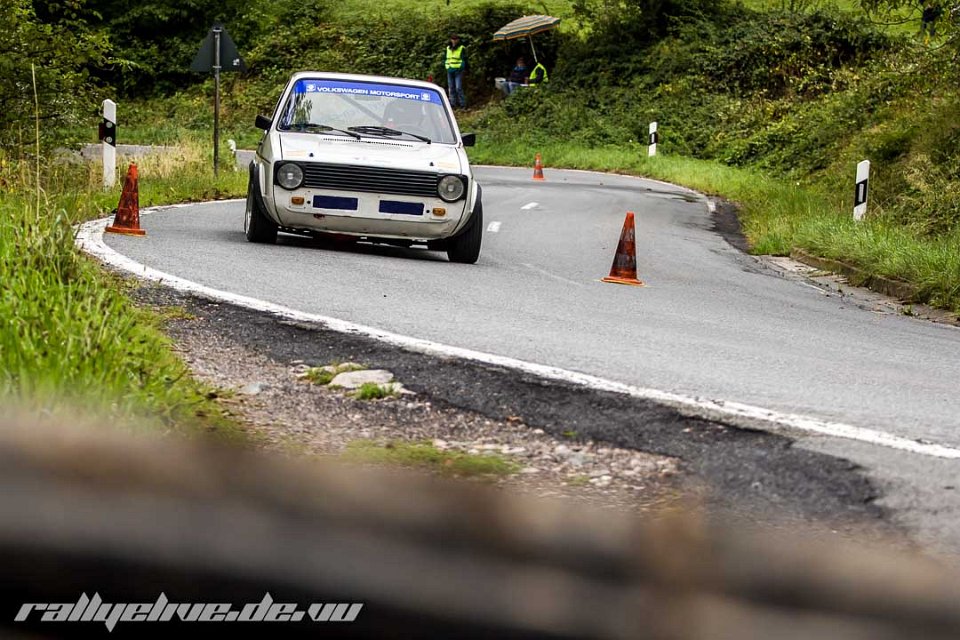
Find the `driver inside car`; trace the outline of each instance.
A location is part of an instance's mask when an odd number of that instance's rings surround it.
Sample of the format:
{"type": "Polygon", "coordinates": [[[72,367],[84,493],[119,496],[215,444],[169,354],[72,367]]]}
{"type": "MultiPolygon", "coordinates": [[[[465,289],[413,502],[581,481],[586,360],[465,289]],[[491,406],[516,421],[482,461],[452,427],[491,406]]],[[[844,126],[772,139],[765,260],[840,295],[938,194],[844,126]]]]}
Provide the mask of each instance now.
{"type": "Polygon", "coordinates": [[[418,102],[410,100],[397,99],[385,109],[384,115],[385,119],[385,126],[402,131],[421,135],[425,135],[424,126],[424,110],[422,105],[418,102]]]}

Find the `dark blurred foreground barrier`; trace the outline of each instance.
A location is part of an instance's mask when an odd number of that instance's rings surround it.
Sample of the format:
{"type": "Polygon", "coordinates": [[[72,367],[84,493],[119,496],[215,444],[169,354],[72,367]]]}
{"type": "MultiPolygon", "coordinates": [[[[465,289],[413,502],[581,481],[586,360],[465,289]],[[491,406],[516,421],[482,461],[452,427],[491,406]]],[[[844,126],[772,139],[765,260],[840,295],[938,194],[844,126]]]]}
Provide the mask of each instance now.
{"type": "Polygon", "coordinates": [[[267,591],[279,602],[364,602],[356,623],[263,623],[255,629],[261,637],[451,638],[784,639],[960,638],[960,584],[958,576],[921,559],[838,544],[824,545],[705,525],[690,514],[650,520],[513,496],[482,487],[374,470],[345,469],[333,464],[288,460],[134,436],[107,429],[64,428],[9,422],[0,427],[0,578],[3,605],[0,636],[46,637],[167,637],[237,633],[243,623],[119,623],[110,636],[101,623],[13,622],[21,602],[76,602],[81,593],[99,593],[105,602],[153,602],[162,591],[173,602],[258,603],[267,591]]]}

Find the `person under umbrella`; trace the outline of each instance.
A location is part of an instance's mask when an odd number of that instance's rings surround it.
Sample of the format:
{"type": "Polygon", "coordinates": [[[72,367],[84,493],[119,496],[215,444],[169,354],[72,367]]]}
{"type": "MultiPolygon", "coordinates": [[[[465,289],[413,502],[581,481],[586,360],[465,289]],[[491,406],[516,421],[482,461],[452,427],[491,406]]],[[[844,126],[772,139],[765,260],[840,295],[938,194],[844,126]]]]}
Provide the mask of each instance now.
{"type": "Polygon", "coordinates": [[[503,86],[504,93],[510,95],[516,88],[527,84],[530,71],[528,66],[524,57],[520,56],[517,60],[515,65],[511,71],[509,76],[503,86]]]}

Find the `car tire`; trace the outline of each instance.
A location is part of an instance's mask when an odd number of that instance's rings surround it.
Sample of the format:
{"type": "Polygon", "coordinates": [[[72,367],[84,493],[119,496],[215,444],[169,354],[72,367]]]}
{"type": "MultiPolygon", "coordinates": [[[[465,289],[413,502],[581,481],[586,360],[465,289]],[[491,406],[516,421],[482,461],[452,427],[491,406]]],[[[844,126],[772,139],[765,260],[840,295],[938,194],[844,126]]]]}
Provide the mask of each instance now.
{"type": "Polygon", "coordinates": [[[468,225],[460,234],[448,240],[446,249],[449,260],[454,263],[473,264],[477,262],[480,254],[483,229],[483,214],[482,201],[478,198],[468,225]]]}
{"type": "Polygon", "coordinates": [[[246,200],[244,222],[244,231],[248,241],[256,243],[276,243],[278,227],[268,216],[264,210],[261,199],[257,192],[258,188],[254,166],[251,166],[246,200]]]}

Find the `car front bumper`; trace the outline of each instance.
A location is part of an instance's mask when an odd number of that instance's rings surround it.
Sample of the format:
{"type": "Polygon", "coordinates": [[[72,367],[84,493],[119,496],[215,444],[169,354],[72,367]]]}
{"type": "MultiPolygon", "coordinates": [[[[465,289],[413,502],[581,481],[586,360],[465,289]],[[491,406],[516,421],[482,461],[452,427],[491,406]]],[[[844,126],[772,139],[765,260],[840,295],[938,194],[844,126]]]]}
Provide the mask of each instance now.
{"type": "Polygon", "coordinates": [[[447,238],[456,232],[464,216],[469,214],[467,206],[470,199],[466,198],[450,203],[438,198],[301,188],[289,191],[273,184],[272,202],[275,206],[278,222],[284,228],[373,237],[434,240],[447,238]]]}

